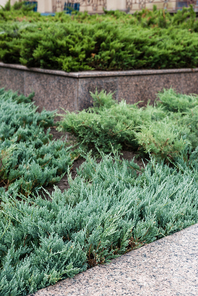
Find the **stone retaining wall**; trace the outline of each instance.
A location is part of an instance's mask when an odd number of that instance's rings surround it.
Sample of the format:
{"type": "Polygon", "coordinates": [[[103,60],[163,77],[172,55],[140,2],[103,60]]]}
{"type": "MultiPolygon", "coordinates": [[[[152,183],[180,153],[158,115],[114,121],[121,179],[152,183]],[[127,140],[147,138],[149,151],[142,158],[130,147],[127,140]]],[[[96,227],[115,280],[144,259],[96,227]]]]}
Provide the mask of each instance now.
{"type": "Polygon", "coordinates": [[[63,113],[62,108],[70,111],[81,110],[92,105],[92,99],[89,92],[95,92],[96,88],[99,92],[103,89],[109,92],[115,92],[114,98],[119,101],[123,98],[128,103],[134,103],[142,101],[141,105],[145,105],[150,100],[152,104],[155,101],[157,93],[165,88],[174,88],[177,92],[189,94],[192,93],[198,94],[198,68],[192,69],[149,70],[123,71],[105,72],[99,71],[95,71],[68,73],[61,71],[48,70],[36,68],[28,68],[24,66],[0,63],[0,88],[11,89],[20,93],[27,95],[34,91],[35,95],[34,99],[40,110],[44,108],[48,110],[57,110],[63,113]]]}

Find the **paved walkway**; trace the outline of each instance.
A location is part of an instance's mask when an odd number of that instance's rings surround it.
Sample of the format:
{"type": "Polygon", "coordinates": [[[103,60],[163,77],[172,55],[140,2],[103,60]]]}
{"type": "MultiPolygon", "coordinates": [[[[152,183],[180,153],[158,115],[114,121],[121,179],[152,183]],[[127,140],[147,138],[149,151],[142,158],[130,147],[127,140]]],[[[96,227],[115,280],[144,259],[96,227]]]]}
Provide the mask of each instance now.
{"type": "Polygon", "coordinates": [[[41,290],[34,294],[36,296],[84,296],[135,295],[148,296],[153,295],[158,296],[189,295],[198,296],[198,224],[197,224],[175,234],[152,243],[113,260],[110,264],[95,267],[75,276],[73,279],[67,279],[60,282],[53,286],[41,290]]]}

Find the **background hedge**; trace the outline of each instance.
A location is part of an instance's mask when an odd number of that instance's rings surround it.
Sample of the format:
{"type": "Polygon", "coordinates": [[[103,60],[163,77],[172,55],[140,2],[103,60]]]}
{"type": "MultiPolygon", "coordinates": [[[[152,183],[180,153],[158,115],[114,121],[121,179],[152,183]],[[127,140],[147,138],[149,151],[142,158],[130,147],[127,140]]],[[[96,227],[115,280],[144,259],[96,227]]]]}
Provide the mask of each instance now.
{"type": "Polygon", "coordinates": [[[14,63],[21,64],[31,67],[37,67],[63,70],[68,72],[72,71],[91,70],[114,70],[147,69],[197,67],[198,63],[198,22],[192,7],[178,11],[173,17],[167,11],[153,9],[153,11],[149,11],[145,9],[133,15],[129,15],[119,11],[111,12],[107,12],[103,15],[93,15],[91,16],[86,13],[80,13],[70,16],[63,13],[57,13],[55,17],[43,17],[38,13],[34,13],[23,8],[15,10],[12,8],[8,11],[0,9],[0,60],[6,63],[14,63]]]}

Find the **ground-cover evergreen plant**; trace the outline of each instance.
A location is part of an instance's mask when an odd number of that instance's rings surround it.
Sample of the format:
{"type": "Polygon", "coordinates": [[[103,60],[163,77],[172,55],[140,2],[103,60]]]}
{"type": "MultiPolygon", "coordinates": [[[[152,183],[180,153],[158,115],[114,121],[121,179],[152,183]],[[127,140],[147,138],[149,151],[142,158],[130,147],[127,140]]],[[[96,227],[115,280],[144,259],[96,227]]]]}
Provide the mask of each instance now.
{"type": "Polygon", "coordinates": [[[158,164],[154,161],[150,162],[140,175],[136,173],[141,170],[131,161],[125,161],[121,162],[119,157],[104,156],[99,164],[92,158],[88,156],[86,161],[78,171],[78,175],[73,181],[70,177],[70,189],[63,193],[57,188],[49,201],[40,196],[28,197],[18,199],[16,194],[1,193],[0,228],[0,295],[27,295],[41,288],[54,283],[66,277],[70,277],[97,264],[106,262],[127,251],[138,247],[145,243],[149,243],[198,222],[198,188],[197,184],[198,172],[196,168],[192,170],[184,163],[178,163],[176,168],[171,168],[162,163],[158,164]]]}
{"type": "Polygon", "coordinates": [[[8,12],[4,9],[0,9],[0,60],[6,63],[20,63],[29,67],[37,67],[63,70],[68,72],[72,71],[89,70],[112,70],[173,68],[194,67],[198,66],[198,21],[192,7],[179,11],[173,16],[163,10],[156,10],[155,8],[151,11],[145,9],[133,15],[128,15],[122,12],[105,12],[105,14],[100,16],[96,15],[91,16],[86,13],[80,13],[70,16],[62,12],[53,17],[43,17],[38,13],[26,10],[23,5],[20,9],[11,8],[8,12]]]}
{"type": "Polygon", "coordinates": [[[179,95],[171,89],[161,92],[155,106],[140,108],[136,105],[127,105],[124,101],[118,103],[112,99],[112,95],[104,92],[92,94],[94,107],[78,113],[68,113],[59,128],[73,132],[86,146],[99,148],[106,152],[120,149],[124,145],[131,149],[144,151],[154,156],[143,169],[132,161],[123,161],[116,152],[112,157],[101,152],[101,159],[99,163],[89,153],[85,156],[86,160],[77,171],[77,175],[73,180],[71,175],[68,177],[70,188],[62,193],[58,188],[47,198],[40,193],[39,187],[57,182],[72,162],[67,142],[51,140],[49,127],[53,125],[54,112],[44,111],[39,114],[31,101],[33,94],[27,98],[1,89],[0,94],[0,295],[20,296],[27,295],[67,277],[71,277],[95,265],[108,262],[113,258],[189,226],[198,222],[198,160],[197,130],[198,116],[197,112],[198,98],[193,95],[179,95]],[[164,162],[168,159],[169,163],[164,162]]]}
{"type": "Polygon", "coordinates": [[[98,148],[108,153],[113,149],[118,150],[125,148],[142,153],[149,153],[159,159],[168,159],[173,160],[189,149],[194,150],[198,145],[198,136],[197,132],[198,116],[198,96],[194,95],[188,95],[178,94],[172,89],[159,93],[155,106],[148,105],[140,109],[136,104],[130,105],[123,101],[119,103],[114,100],[111,93],[107,94],[103,91],[100,93],[91,94],[93,98],[93,107],[76,113],[72,112],[66,112],[64,119],[60,123],[59,130],[64,130],[73,133],[82,143],[90,148],[98,148]]]}
{"type": "Polygon", "coordinates": [[[7,92],[0,88],[0,191],[19,192],[28,195],[43,186],[54,184],[60,180],[62,175],[67,171],[72,162],[70,154],[71,151],[66,142],[60,141],[52,141],[49,127],[53,126],[54,122],[54,112],[49,112],[44,110],[40,113],[36,111],[37,108],[31,102],[32,94],[27,99],[24,95],[18,96],[17,94],[10,91],[7,92]]]}

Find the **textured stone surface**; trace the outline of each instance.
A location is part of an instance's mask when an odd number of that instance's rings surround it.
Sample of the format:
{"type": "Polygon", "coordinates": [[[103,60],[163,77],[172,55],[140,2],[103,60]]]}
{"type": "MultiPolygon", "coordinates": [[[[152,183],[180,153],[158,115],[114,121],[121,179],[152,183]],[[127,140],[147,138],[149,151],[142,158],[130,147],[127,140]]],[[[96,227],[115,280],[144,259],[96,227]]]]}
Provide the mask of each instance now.
{"type": "Polygon", "coordinates": [[[197,224],[186,229],[167,237],[144,246],[139,249],[130,252],[118,258],[113,260],[110,264],[98,266],[88,270],[76,276],[72,279],[67,279],[60,282],[55,285],[41,290],[34,294],[34,296],[77,296],[81,295],[85,296],[132,295],[151,296],[149,295],[160,296],[171,296],[175,295],[190,296],[198,296],[198,224],[197,224]]]}
{"type": "Polygon", "coordinates": [[[193,73],[198,72],[198,68],[192,68],[194,69],[189,68],[177,69],[160,69],[142,70],[138,70],[116,71],[92,71],[70,72],[66,72],[59,70],[53,70],[37,68],[28,68],[24,66],[20,65],[12,64],[5,64],[1,62],[0,63],[0,67],[2,67],[12,69],[16,69],[26,71],[43,73],[47,74],[63,76],[68,77],[81,78],[102,77],[107,77],[128,76],[149,75],[175,73],[193,73]]]}
{"type": "Polygon", "coordinates": [[[0,66],[0,88],[4,88],[8,90],[11,89],[14,91],[18,91],[19,94],[23,94],[24,92],[24,73],[21,71],[17,69],[1,68],[0,66]]]}
{"type": "MultiPolygon", "coordinates": [[[[172,73],[168,74],[150,75],[132,76],[118,77],[118,83],[119,87],[118,94],[119,100],[124,99],[128,103],[135,103],[141,101],[143,102],[139,105],[145,105],[149,99],[152,104],[156,99],[158,92],[163,90],[163,88],[173,88],[177,91],[183,92],[183,75],[185,74],[179,73],[176,74],[172,73]]],[[[187,76],[192,73],[187,73],[186,76],[187,76]]]]}
{"type": "Polygon", "coordinates": [[[118,92],[118,88],[117,77],[103,77],[99,78],[81,78],[79,79],[78,98],[78,110],[81,110],[93,105],[93,101],[90,92],[95,93],[96,88],[98,92],[104,90],[108,92],[115,92],[114,97],[114,99],[117,99],[118,92]]]}
{"type": "Polygon", "coordinates": [[[187,75],[184,73],[181,74],[182,76],[183,85],[182,86],[183,93],[190,94],[194,93],[197,94],[198,94],[198,72],[193,72],[195,73],[188,73],[187,75]]]}
{"type": "Polygon", "coordinates": [[[194,69],[177,69],[155,70],[118,71],[109,72],[101,71],[88,71],[73,73],[68,73],[61,71],[33,68],[28,68],[21,65],[16,65],[4,64],[0,62],[0,87],[4,87],[7,89],[18,90],[28,96],[33,90],[35,93],[35,101],[41,111],[43,107],[49,110],[58,109],[59,112],[64,113],[61,108],[71,111],[80,110],[92,106],[93,102],[89,92],[95,92],[96,88],[99,92],[103,89],[108,92],[115,92],[114,99],[119,100],[124,99],[128,103],[134,103],[142,101],[141,106],[145,105],[150,100],[152,104],[155,100],[158,92],[163,90],[163,88],[173,88],[179,92],[188,94],[193,93],[198,94],[198,68],[194,69]]]}
{"type": "Polygon", "coordinates": [[[60,108],[71,111],[77,110],[77,79],[66,77],[45,74],[41,73],[31,72],[24,72],[25,78],[25,95],[27,95],[34,91],[35,95],[34,100],[39,107],[39,110],[42,110],[44,108],[50,111],[57,109],[59,112],[63,112],[60,108]]]}

